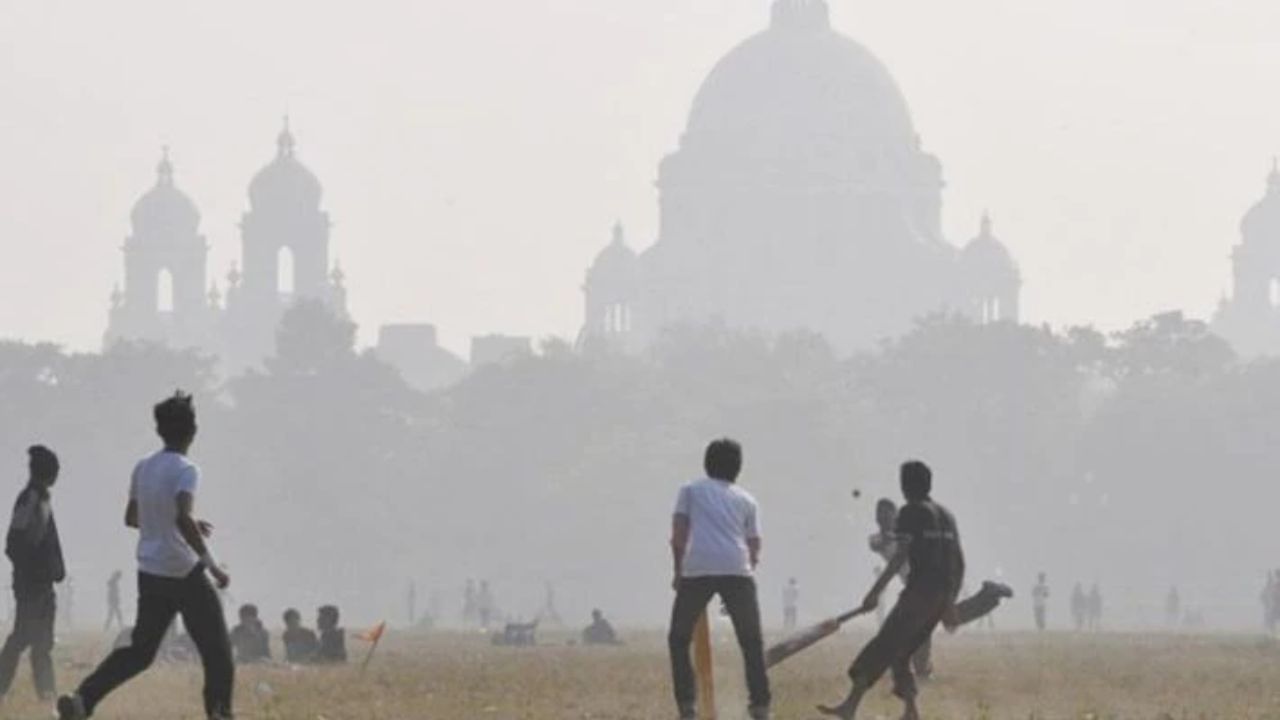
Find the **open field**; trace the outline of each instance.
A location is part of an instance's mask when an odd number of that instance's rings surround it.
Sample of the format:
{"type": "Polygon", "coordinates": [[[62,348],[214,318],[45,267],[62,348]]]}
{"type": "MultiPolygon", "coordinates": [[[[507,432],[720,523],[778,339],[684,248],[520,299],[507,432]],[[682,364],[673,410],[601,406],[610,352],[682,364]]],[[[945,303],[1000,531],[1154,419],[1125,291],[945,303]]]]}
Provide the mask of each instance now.
{"type": "MultiPolygon", "coordinates": [[[[381,720],[490,718],[494,720],[633,720],[671,717],[665,651],[659,634],[641,635],[625,648],[575,648],[550,635],[539,648],[494,648],[479,636],[445,635],[398,636],[392,631],[363,679],[354,665],[340,668],[240,667],[236,691],[239,717],[290,720],[381,720]]],[[[1280,718],[1280,645],[1255,638],[1103,635],[1092,636],[973,633],[936,642],[937,679],[923,688],[922,707],[927,718],[1189,718],[1280,718]]],[[[843,669],[863,636],[850,631],[793,659],[773,672],[777,719],[814,719],[813,703],[837,698],[846,688],[843,669]]],[[[197,667],[159,666],[105,702],[96,718],[137,720],[199,718],[199,672],[197,667]]],[[[731,637],[721,633],[716,639],[718,695],[722,719],[736,720],[744,715],[740,663],[731,637]]],[[[65,688],[78,680],[102,652],[97,638],[83,637],[59,651],[59,682],[65,688]]],[[[48,710],[35,702],[24,662],[11,698],[0,712],[1,718],[47,718],[48,710]]],[[[887,681],[874,692],[861,718],[896,718],[899,705],[888,695],[887,681]]],[[[359,641],[349,640],[354,656],[362,651],[359,641]]]]}

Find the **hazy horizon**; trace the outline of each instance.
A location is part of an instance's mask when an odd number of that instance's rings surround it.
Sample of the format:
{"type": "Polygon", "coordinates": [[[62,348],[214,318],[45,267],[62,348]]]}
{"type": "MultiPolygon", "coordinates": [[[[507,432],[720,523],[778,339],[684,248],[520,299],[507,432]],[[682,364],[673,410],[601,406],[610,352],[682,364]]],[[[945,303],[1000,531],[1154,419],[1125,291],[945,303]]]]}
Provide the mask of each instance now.
{"type": "MultiPolygon", "coordinates": [[[[7,200],[0,212],[1,281],[23,302],[0,308],[0,335],[97,349],[105,326],[109,292],[122,277],[120,252],[133,202],[152,184],[161,145],[171,145],[179,185],[199,205],[216,281],[240,254],[239,222],[251,176],[272,157],[282,115],[291,115],[301,159],[319,176],[333,223],[333,253],[347,272],[351,311],[367,344],[383,322],[435,322],[447,346],[464,351],[469,336],[488,333],[574,336],[580,324],[582,274],[619,218],[637,247],[654,241],[658,211],[653,184],[661,158],[676,147],[694,93],[714,63],[741,40],[767,27],[769,1],[618,2],[367,3],[359,11],[297,2],[204,4],[131,0],[108,5],[59,2],[0,6],[0,92],[10,102],[0,126],[0,191],[7,200]]],[[[984,208],[1023,267],[1025,321],[1115,327],[1175,306],[1205,318],[1229,284],[1229,257],[1243,212],[1261,196],[1270,159],[1280,148],[1280,103],[1248,81],[1280,65],[1280,44],[1264,32],[1280,20],[1280,7],[1257,0],[1237,2],[1229,16],[1208,0],[1047,3],[917,1],[887,4],[831,0],[834,25],[883,59],[907,97],[926,149],[941,158],[947,183],[943,226],[953,244],[971,238],[984,208]]]]}

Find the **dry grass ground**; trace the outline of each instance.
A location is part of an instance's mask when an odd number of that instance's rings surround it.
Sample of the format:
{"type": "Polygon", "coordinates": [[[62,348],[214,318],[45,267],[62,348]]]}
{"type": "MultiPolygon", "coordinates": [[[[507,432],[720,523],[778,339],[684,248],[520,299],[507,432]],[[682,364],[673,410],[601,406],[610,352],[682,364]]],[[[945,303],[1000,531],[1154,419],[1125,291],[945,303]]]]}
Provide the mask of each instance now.
{"type": "MultiPolygon", "coordinates": [[[[634,720],[671,717],[665,651],[659,634],[645,635],[623,648],[584,648],[558,644],[526,649],[490,647],[481,637],[453,635],[398,636],[392,631],[364,678],[355,667],[330,668],[240,667],[236,702],[240,718],[295,720],[491,719],[496,720],[634,720]]],[[[1280,646],[1253,638],[1107,635],[1091,636],[972,633],[936,643],[937,680],[925,686],[922,705],[926,718],[1144,718],[1280,718],[1280,646]]],[[[814,719],[813,703],[837,698],[847,687],[842,671],[863,637],[849,631],[793,659],[772,673],[779,720],[814,719]]],[[[199,671],[196,667],[159,666],[104,702],[97,718],[141,720],[199,718],[199,671]]],[[[722,719],[742,718],[743,693],[738,655],[730,637],[717,637],[717,681],[722,719]]],[[[85,637],[59,651],[59,679],[65,687],[78,680],[102,652],[99,640],[85,637]]],[[[48,709],[35,702],[25,666],[0,718],[48,718],[48,709]]],[[[861,718],[896,718],[900,706],[879,686],[861,718]]]]}

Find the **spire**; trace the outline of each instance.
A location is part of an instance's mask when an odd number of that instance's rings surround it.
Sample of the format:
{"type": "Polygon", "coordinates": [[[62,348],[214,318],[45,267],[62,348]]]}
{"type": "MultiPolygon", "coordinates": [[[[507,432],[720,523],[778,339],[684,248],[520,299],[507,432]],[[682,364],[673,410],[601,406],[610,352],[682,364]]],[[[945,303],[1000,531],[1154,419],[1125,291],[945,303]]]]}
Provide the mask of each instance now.
{"type": "Polygon", "coordinates": [[[294,153],[296,142],[291,130],[289,116],[286,114],[283,118],[283,127],[277,139],[278,153],[278,157],[292,157],[294,153]]]}
{"type": "Polygon", "coordinates": [[[157,185],[170,186],[173,184],[173,167],[170,159],[169,148],[167,144],[162,147],[162,157],[157,166],[157,185]]]}
{"type": "Polygon", "coordinates": [[[612,243],[620,245],[625,245],[625,231],[622,223],[620,220],[616,220],[612,232],[612,243]]]}
{"type": "Polygon", "coordinates": [[[993,223],[989,211],[984,211],[981,220],[979,237],[985,239],[991,239],[993,236],[993,223]]]}

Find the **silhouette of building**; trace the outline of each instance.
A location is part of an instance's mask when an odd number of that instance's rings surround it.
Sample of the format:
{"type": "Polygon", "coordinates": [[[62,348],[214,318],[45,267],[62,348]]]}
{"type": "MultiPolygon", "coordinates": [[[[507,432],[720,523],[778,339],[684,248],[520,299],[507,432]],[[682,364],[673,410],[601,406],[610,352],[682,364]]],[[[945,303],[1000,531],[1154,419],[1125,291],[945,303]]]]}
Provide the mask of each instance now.
{"type": "Polygon", "coordinates": [[[1232,253],[1233,285],[1230,295],[1222,301],[1213,322],[1214,331],[1230,342],[1239,354],[1246,356],[1280,353],[1280,169],[1273,164],[1264,196],[1246,213],[1241,223],[1241,240],[1232,253]]]}
{"type": "Polygon", "coordinates": [[[393,324],[380,327],[375,353],[382,361],[398,369],[405,381],[417,389],[426,392],[450,386],[467,376],[468,368],[466,361],[439,345],[435,326],[428,324],[393,324]]]}
{"type": "Polygon", "coordinates": [[[319,300],[342,318],[347,314],[343,273],[329,258],[329,216],[320,208],[322,189],[317,177],[296,158],[296,142],[287,122],[278,137],[276,158],[256,174],[249,187],[250,208],[241,219],[242,265],[233,265],[227,277],[225,304],[216,284],[206,289],[208,243],[199,232],[200,215],[193,201],[176,187],[167,149],[158,167],[156,185],[140,198],[131,215],[133,232],[125,242],[125,280],[123,289],[114,292],[105,343],[127,340],[153,341],[179,348],[197,348],[221,357],[225,371],[236,372],[255,366],[274,352],[275,330],[285,309],[296,299],[319,300]]]}
{"type": "Polygon", "coordinates": [[[108,344],[126,338],[151,341],[178,347],[208,347],[215,343],[216,299],[205,295],[208,245],[199,231],[200,215],[193,201],[175,185],[173,166],[166,148],[157,167],[156,184],[137,201],[131,213],[131,234],[126,238],[123,248],[125,271],[124,286],[113,291],[106,340],[108,344]]]}
{"type": "Polygon", "coordinates": [[[656,242],[639,254],[629,248],[619,230],[588,272],[584,288],[586,305],[583,342],[602,340],[626,347],[645,346],[665,326],[713,321],[775,333],[804,328],[822,333],[841,351],[862,348],[906,330],[917,317],[940,310],[970,313],[976,320],[1018,320],[1019,275],[1010,255],[990,234],[989,224],[964,254],[946,240],[941,225],[943,178],[939,160],[923,150],[904,97],[884,65],[863,46],[833,30],[825,0],[775,0],[770,28],[743,42],[715,66],[697,94],[678,148],[663,160],[659,169],[660,225],[656,242]]]}
{"type": "Polygon", "coordinates": [[[233,270],[228,279],[226,303],[226,360],[233,371],[253,366],[275,351],[275,330],[284,311],[293,301],[301,299],[321,301],[338,316],[347,316],[344,278],[340,267],[330,265],[329,250],[330,219],[321,208],[322,187],[315,175],[297,159],[295,140],[287,121],[277,139],[277,156],[254,176],[249,187],[250,209],[243,215],[240,225],[242,240],[242,271],[233,270]]]}

